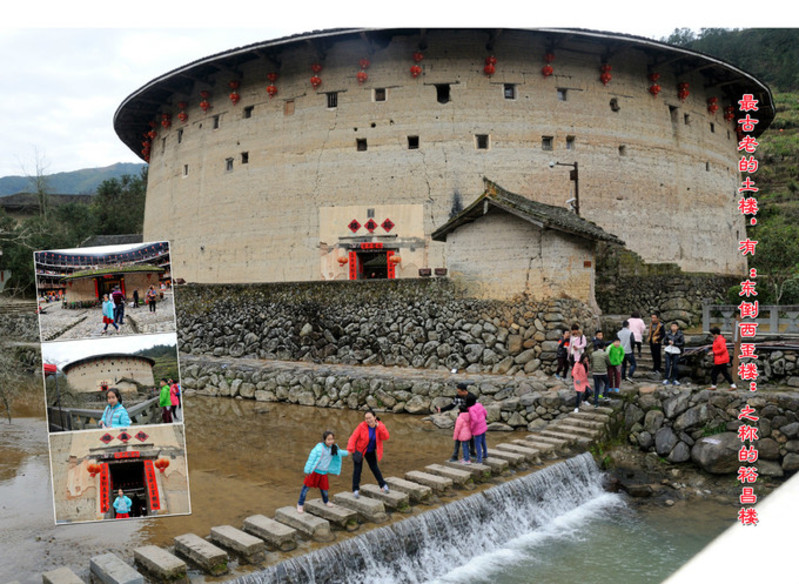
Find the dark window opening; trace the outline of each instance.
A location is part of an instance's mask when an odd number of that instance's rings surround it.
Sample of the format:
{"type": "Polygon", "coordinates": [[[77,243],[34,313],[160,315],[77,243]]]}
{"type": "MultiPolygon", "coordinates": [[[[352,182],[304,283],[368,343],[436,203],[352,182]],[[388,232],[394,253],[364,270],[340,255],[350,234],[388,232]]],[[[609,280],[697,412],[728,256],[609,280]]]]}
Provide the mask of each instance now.
{"type": "Polygon", "coordinates": [[[387,101],[386,100],[386,89],[384,88],[375,88],[374,91],[374,101],[379,102],[387,101]]]}
{"type": "Polygon", "coordinates": [[[374,218],[375,216],[375,212],[374,208],[368,208],[367,211],[367,218],[374,218]]]}
{"type": "Polygon", "coordinates": [[[243,118],[251,118],[253,113],[254,107],[255,106],[248,106],[243,109],[243,118]]]}
{"type": "Polygon", "coordinates": [[[178,143],[182,143],[184,129],[178,129],[177,136],[177,141],[178,143]]]}
{"type": "Polygon", "coordinates": [[[574,149],[575,137],[573,136],[567,136],[566,139],[566,149],[568,150],[572,150],[574,149]]]}
{"type": "Polygon", "coordinates": [[[408,136],[408,149],[418,149],[419,147],[419,137],[417,136],[408,136]]]}
{"type": "Polygon", "coordinates": [[[620,145],[618,148],[619,155],[622,156],[626,156],[626,146],[624,145],[620,145]]]}
{"type": "Polygon", "coordinates": [[[370,252],[361,251],[357,253],[359,272],[358,279],[388,279],[388,267],[387,254],[385,250],[370,252]]]}
{"type": "Polygon", "coordinates": [[[690,125],[690,115],[688,114],[684,114],[684,124],[686,125],[690,125]]]}
{"type": "Polygon", "coordinates": [[[609,103],[610,107],[610,108],[613,112],[617,112],[620,110],[620,106],[618,104],[618,99],[616,98],[612,98],[609,103]]]}
{"type": "Polygon", "coordinates": [[[560,101],[566,101],[567,99],[567,89],[563,88],[557,88],[557,99],[560,101]]]}
{"type": "Polygon", "coordinates": [[[437,99],[438,103],[445,104],[450,101],[450,84],[436,84],[437,99]]]}
{"type": "Polygon", "coordinates": [[[669,111],[671,119],[672,125],[676,125],[678,121],[679,108],[678,107],[669,105],[669,111]]]}
{"type": "Polygon", "coordinates": [[[711,133],[715,133],[715,125],[712,121],[710,124],[710,129],[711,133]]]}
{"type": "Polygon", "coordinates": [[[220,122],[219,115],[215,115],[214,117],[213,115],[213,129],[218,129],[219,127],[220,122]]]}
{"type": "Polygon", "coordinates": [[[549,151],[553,150],[553,137],[549,136],[543,136],[542,139],[542,150],[549,151]]]}
{"type": "Polygon", "coordinates": [[[188,175],[189,171],[189,166],[186,164],[184,164],[183,169],[183,175],[186,176],[188,175]]]}
{"type": "Polygon", "coordinates": [[[356,147],[357,151],[366,151],[367,149],[367,140],[365,139],[356,139],[356,147]]]}
{"type": "Polygon", "coordinates": [[[232,171],[233,169],[233,158],[227,158],[226,161],[226,171],[232,171]]]}
{"type": "Polygon", "coordinates": [[[504,98],[508,100],[516,100],[516,86],[513,84],[504,84],[503,89],[504,98]]]}
{"type": "Polygon", "coordinates": [[[249,153],[247,152],[242,152],[241,155],[241,164],[248,164],[249,160],[249,153]]]}
{"type": "Polygon", "coordinates": [[[479,134],[475,136],[476,140],[476,149],[489,149],[489,136],[487,135],[479,134]]]}
{"type": "Polygon", "coordinates": [[[337,98],[338,96],[337,92],[331,92],[326,94],[327,98],[327,107],[330,108],[337,108],[337,104],[338,102],[337,98]]]}

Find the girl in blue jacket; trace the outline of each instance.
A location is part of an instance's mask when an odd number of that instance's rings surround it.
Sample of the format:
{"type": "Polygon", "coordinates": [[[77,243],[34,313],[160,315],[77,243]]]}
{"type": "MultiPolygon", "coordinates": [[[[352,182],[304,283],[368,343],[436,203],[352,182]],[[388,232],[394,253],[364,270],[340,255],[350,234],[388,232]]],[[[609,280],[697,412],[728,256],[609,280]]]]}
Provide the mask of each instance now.
{"type": "Polygon", "coordinates": [[[103,428],[114,428],[119,427],[126,428],[130,427],[131,423],[130,417],[122,403],[122,399],[118,388],[110,388],[107,393],[107,398],[108,404],[105,409],[101,418],[100,425],[103,428]]]}
{"type": "Polygon", "coordinates": [[[309,489],[314,488],[320,489],[323,502],[329,507],[333,506],[328,497],[329,485],[328,474],[340,475],[343,456],[348,456],[348,451],[340,448],[336,445],[334,432],[327,430],[322,434],[322,442],[318,443],[311,451],[304,468],[305,478],[298,502],[297,509],[298,513],[303,513],[305,500],[309,489]]]}
{"type": "Polygon", "coordinates": [[[114,303],[109,298],[107,294],[103,295],[102,310],[104,327],[101,334],[107,334],[108,325],[111,324],[118,333],[119,329],[114,320],[114,303]]]}

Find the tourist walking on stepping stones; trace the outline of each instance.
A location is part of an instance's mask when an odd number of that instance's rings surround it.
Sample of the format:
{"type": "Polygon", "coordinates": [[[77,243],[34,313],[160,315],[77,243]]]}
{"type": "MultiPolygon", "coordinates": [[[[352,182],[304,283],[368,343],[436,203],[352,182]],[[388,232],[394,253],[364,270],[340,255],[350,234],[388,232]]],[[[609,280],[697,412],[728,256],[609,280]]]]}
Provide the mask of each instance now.
{"type": "Polygon", "coordinates": [[[171,397],[171,389],[166,379],[163,378],[160,380],[161,386],[159,405],[162,409],[162,419],[163,423],[172,423],[171,406],[172,406],[171,397]]]}
{"type": "Polygon", "coordinates": [[[633,348],[638,350],[638,358],[642,358],[642,341],[647,328],[645,323],[641,317],[639,311],[633,311],[630,318],[628,319],[629,327],[633,334],[633,348]]]}
{"type": "Polygon", "coordinates": [[[624,349],[621,345],[620,339],[617,336],[607,350],[609,363],[608,370],[608,382],[609,386],[608,393],[617,393],[620,391],[621,377],[621,366],[623,362],[625,353],[624,349]]]}
{"type": "Polygon", "coordinates": [[[574,412],[578,412],[581,403],[584,397],[590,397],[590,392],[588,384],[588,356],[583,353],[572,369],[572,376],[576,393],[576,406],[574,412]],[[587,391],[589,395],[586,396],[587,391]]]}
{"type": "Polygon", "coordinates": [[[117,388],[110,388],[107,392],[107,404],[101,417],[100,424],[101,428],[127,428],[132,424],[128,413],[122,403],[122,398],[117,388]]]}
{"type": "Polygon", "coordinates": [[[460,462],[463,464],[471,464],[469,453],[469,443],[472,439],[472,435],[470,427],[470,418],[468,410],[465,404],[459,407],[459,413],[455,423],[453,435],[456,445],[456,452],[460,446],[463,451],[463,457],[460,462]]]}
{"type": "Polygon", "coordinates": [[[470,404],[467,399],[467,408],[469,413],[470,427],[476,454],[476,460],[478,464],[482,463],[484,459],[488,457],[486,441],[487,423],[487,412],[482,404],[476,401],[470,404]]]}
{"type": "Polygon", "coordinates": [[[116,519],[129,518],[129,514],[132,507],[132,502],[130,498],[124,495],[123,489],[119,489],[118,494],[113,503],[116,515],[115,516],[116,519]]]}
{"type": "Polygon", "coordinates": [[[670,382],[678,387],[681,383],[677,380],[678,374],[678,364],[685,342],[683,333],[676,322],[670,324],[670,329],[664,336],[665,369],[663,385],[667,385],[670,382]]]}
{"type": "Polygon", "coordinates": [[[622,364],[622,368],[621,377],[627,381],[632,382],[632,378],[637,366],[634,353],[633,340],[633,334],[629,326],[629,321],[625,320],[623,323],[622,329],[618,331],[617,336],[620,340],[625,354],[622,364]],[[630,363],[629,374],[627,371],[627,364],[630,363]]]}
{"type": "Polygon", "coordinates": [[[569,356],[570,334],[569,330],[562,332],[562,336],[558,343],[556,352],[557,362],[557,367],[555,377],[560,380],[561,377],[561,371],[564,379],[567,377],[569,368],[569,356]]]}
{"type": "Polygon", "coordinates": [[[350,437],[347,444],[347,451],[352,454],[353,466],[352,489],[354,496],[358,499],[363,461],[366,461],[380,488],[388,494],[389,488],[384,479],[378,466],[378,461],[382,460],[383,454],[383,442],[389,439],[389,433],[386,427],[376,416],[371,409],[365,412],[364,421],[360,423],[350,437]]]}
{"type": "Polygon", "coordinates": [[[653,313],[651,316],[651,322],[649,326],[647,337],[653,361],[653,372],[660,373],[661,371],[661,345],[664,335],[664,328],[657,313],[653,313]]]}
{"type": "Polygon", "coordinates": [[[594,382],[594,405],[598,408],[598,400],[604,397],[604,393],[609,390],[609,384],[608,369],[610,364],[607,351],[603,349],[596,349],[591,353],[590,360],[591,369],[594,382]]]}
{"type": "Polygon", "coordinates": [[[579,362],[587,346],[587,340],[580,329],[579,325],[575,323],[571,328],[569,351],[570,367],[579,362]]]}
{"type": "Polygon", "coordinates": [[[104,327],[101,334],[107,334],[108,325],[111,324],[117,332],[119,328],[114,320],[114,305],[107,294],[103,296],[102,309],[104,327]]]}
{"type": "Polygon", "coordinates": [[[713,352],[714,364],[711,370],[711,391],[717,388],[716,384],[719,372],[723,377],[730,385],[730,391],[737,389],[731,377],[729,370],[730,356],[727,347],[726,339],[721,335],[721,331],[719,327],[712,327],[710,331],[714,338],[712,347],[708,352],[713,352]]]}
{"type": "Polygon", "coordinates": [[[311,450],[304,468],[305,477],[297,505],[297,512],[304,513],[304,505],[308,491],[313,488],[320,488],[323,503],[329,507],[334,507],[328,498],[329,486],[328,474],[339,475],[342,467],[342,458],[350,453],[346,450],[340,449],[335,443],[335,435],[333,431],[328,430],[322,433],[322,441],[311,450]]]}
{"type": "Polygon", "coordinates": [[[146,293],[145,300],[149,307],[149,312],[156,312],[156,307],[157,293],[155,290],[153,285],[151,285],[146,293]]]}

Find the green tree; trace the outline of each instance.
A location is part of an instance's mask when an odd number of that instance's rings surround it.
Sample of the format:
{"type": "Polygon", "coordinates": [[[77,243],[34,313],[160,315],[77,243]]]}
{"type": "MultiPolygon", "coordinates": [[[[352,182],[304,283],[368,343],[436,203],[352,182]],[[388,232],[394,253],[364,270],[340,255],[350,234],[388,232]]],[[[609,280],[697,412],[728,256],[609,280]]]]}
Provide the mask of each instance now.
{"type": "Polygon", "coordinates": [[[91,207],[94,218],[95,235],[107,235],[141,233],[143,225],[144,208],[147,178],[147,168],[145,167],[139,176],[124,175],[118,179],[114,178],[102,182],[98,188],[91,207]]]}

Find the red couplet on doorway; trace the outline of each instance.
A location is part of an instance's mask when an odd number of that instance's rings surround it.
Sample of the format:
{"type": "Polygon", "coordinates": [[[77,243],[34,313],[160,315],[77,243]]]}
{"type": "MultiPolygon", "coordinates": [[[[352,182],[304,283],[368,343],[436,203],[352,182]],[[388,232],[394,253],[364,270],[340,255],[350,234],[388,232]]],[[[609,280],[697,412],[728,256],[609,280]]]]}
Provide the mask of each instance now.
{"type": "Polygon", "coordinates": [[[146,487],[149,499],[150,506],[150,510],[160,510],[160,502],[156,478],[153,462],[152,460],[145,460],[144,463],[146,487]]]}

